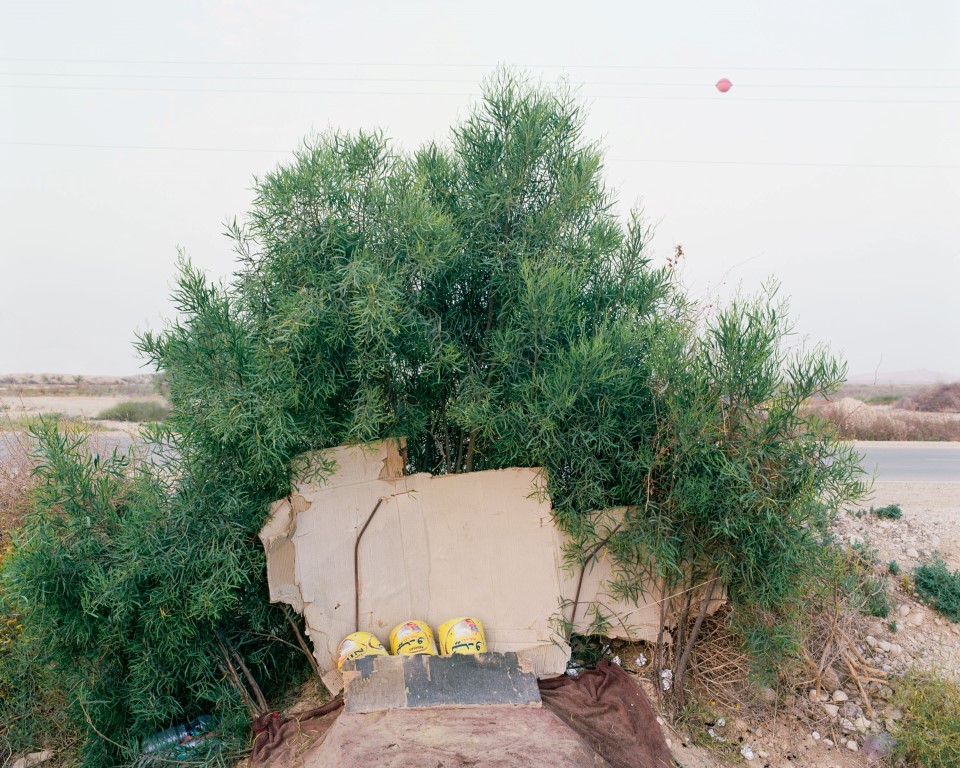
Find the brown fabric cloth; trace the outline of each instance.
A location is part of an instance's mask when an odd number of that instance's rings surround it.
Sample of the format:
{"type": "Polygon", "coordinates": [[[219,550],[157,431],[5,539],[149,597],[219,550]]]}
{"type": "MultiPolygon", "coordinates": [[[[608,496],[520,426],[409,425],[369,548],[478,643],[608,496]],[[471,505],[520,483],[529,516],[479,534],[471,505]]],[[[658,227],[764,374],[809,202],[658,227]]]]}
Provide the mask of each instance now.
{"type": "Polygon", "coordinates": [[[257,716],[252,724],[255,736],[250,762],[252,768],[264,768],[268,766],[294,766],[301,763],[300,759],[303,754],[321,741],[342,711],[343,699],[341,695],[321,707],[306,712],[290,715],[282,718],[276,713],[268,713],[257,716]]]}
{"type": "Polygon", "coordinates": [[[617,665],[601,660],[595,670],[582,671],[577,679],[566,675],[539,681],[543,704],[559,717],[614,768],[668,768],[674,764],[654,711],[639,685],[617,665]]]}

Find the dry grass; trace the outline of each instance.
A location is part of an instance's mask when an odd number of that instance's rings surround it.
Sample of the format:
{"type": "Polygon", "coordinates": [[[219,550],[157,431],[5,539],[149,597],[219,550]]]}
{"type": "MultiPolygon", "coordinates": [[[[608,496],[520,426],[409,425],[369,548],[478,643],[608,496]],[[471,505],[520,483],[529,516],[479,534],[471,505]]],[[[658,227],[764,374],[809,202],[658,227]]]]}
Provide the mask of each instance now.
{"type": "Polygon", "coordinates": [[[751,667],[750,659],[743,650],[742,641],[729,630],[729,607],[725,606],[704,621],[701,636],[692,654],[690,664],[690,680],[693,688],[702,700],[709,700],[721,709],[729,711],[748,709],[755,704],[756,688],[751,685],[749,678],[751,667]]]}
{"type": "Polygon", "coordinates": [[[11,431],[0,431],[0,543],[8,535],[8,531],[16,527],[26,510],[27,498],[32,479],[31,473],[35,465],[33,457],[22,433],[11,431]]]}
{"type": "Polygon", "coordinates": [[[899,407],[905,410],[935,413],[960,413],[960,381],[950,384],[937,385],[919,394],[904,399],[899,407]]]}
{"type": "Polygon", "coordinates": [[[842,438],[854,440],[897,441],[960,441],[960,414],[914,411],[870,405],[851,398],[844,398],[833,402],[820,402],[810,405],[811,411],[836,424],[842,438]]]}

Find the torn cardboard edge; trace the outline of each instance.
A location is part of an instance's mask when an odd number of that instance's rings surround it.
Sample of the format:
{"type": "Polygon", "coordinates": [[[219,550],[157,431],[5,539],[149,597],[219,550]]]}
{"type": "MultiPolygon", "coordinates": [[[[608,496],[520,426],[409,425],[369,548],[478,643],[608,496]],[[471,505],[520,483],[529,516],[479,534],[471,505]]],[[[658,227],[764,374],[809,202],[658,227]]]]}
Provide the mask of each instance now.
{"type": "MultiPolygon", "coordinates": [[[[260,536],[265,549],[271,602],[285,602],[303,615],[324,684],[336,694],[344,685],[336,664],[338,646],[344,637],[355,630],[355,604],[359,597],[359,630],[372,632],[384,641],[395,625],[412,618],[426,621],[433,627],[457,616],[474,616],[484,623],[488,649],[498,652],[513,652],[541,678],[564,673],[571,652],[561,631],[580,578],[563,561],[569,539],[556,526],[550,501],[542,486],[542,469],[515,468],[439,476],[423,473],[403,475],[403,441],[388,440],[366,445],[344,446],[301,457],[302,479],[295,482],[291,495],[275,503],[260,536]],[[368,521],[359,549],[359,591],[355,588],[353,555],[358,535],[368,521]],[[317,466],[335,466],[333,473],[321,478],[317,466]],[[375,517],[369,515],[380,501],[375,517]]],[[[588,633],[598,611],[608,618],[607,636],[655,642],[660,624],[660,609],[652,596],[660,593],[653,581],[636,604],[613,597],[608,588],[614,569],[604,551],[585,572],[573,631],[588,633]]]]}

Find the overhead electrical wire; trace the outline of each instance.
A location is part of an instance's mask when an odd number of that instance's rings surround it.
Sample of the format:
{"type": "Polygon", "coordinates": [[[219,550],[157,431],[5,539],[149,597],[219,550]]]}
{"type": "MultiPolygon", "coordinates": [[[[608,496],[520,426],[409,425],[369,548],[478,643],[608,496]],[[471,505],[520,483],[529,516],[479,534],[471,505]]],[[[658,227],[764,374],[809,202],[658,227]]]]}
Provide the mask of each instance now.
{"type": "MultiPolygon", "coordinates": [[[[371,96],[465,97],[481,96],[481,92],[424,91],[400,91],[289,89],[178,88],[150,87],[0,84],[0,89],[15,90],[45,90],[111,92],[198,93],[214,93],[248,95],[316,95],[371,96]]],[[[763,97],[738,98],[723,95],[695,96],[625,94],[585,94],[585,98],[592,99],[654,100],[659,101],[711,101],[716,103],[727,102],[827,103],[846,104],[960,104],[960,99],[860,99],[840,98],[830,99],[802,97],[798,98],[763,97]]]]}
{"type": "MultiPolygon", "coordinates": [[[[620,163],[669,164],[736,166],[749,166],[846,168],[924,170],[958,169],[960,164],[905,164],[835,163],[792,161],[758,161],[651,158],[626,158],[610,157],[606,161],[620,163]]],[[[147,145],[98,144],[41,142],[0,141],[0,146],[10,146],[93,149],[110,150],[176,151],[188,152],[286,154],[291,153],[290,149],[210,147],[147,145]]]]}
{"type": "MultiPolygon", "coordinates": [[[[342,82],[476,84],[476,79],[383,77],[283,76],[241,75],[103,73],[87,73],[23,72],[7,71],[0,74],[5,77],[24,77],[106,79],[257,81],[284,82],[342,82]]],[[[737,82],[737,88],[804,89],[832,89],[907,90],[920,89],[947,90],[960,89],[960,84],[901,84],[769,83],[748,83],[737,82]]],[[[650,82],[619,80],[577,80],[570,81],[577,85],[644,87],[679,87],[706,88],[714,84],[705,82],[650,82]]]]}
{"type": "MultiPolygon", "coordinates": [[[[491,69],[497,67],[498,63],[446,63],[329,61],[325,62],[295,61],[194,60],[106,59],[83,59],[28,57],[0,57],[0,61],[10,62],[121,65],[178,66],[196,65],[263,66],[361,67],[445,69],[491,69]]],[[[624,70],[651,71],[766,71],[789,72],[960,72],[960,67],[883,67],[751,66],[718,64],[714,65],[661,65],[573,63],[517,63],[522,67],[558,69],[624,70]]]]}

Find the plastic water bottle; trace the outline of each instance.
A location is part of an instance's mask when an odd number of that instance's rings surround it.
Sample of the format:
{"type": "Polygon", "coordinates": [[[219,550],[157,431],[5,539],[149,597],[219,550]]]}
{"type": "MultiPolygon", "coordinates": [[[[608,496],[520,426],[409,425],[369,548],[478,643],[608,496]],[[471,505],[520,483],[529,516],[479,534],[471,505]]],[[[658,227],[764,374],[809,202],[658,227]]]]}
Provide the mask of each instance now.
{"type": "Polygon", "coordinates": [[[210,715],[202,715],[186,723],[182,724],[164,730],[144,739],[142,747],[143,752],[147,754],[156,753],[186,744],[196,738],[214,729],[216,725],[216,718],[210,715]]]}

